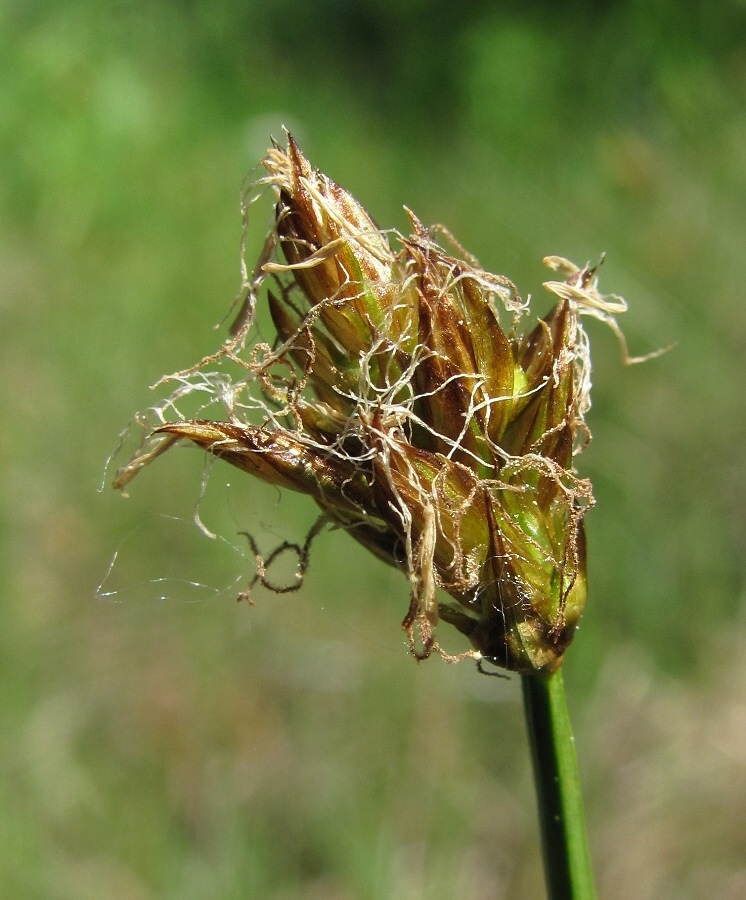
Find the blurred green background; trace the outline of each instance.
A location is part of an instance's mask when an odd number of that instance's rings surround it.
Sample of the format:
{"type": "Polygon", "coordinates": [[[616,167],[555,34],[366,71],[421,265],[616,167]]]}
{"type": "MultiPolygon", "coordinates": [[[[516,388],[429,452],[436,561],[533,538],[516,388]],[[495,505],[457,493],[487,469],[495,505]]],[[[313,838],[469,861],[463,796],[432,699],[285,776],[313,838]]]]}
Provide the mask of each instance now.
{"type": "Polygon", "coordinates": [[[746,895],[746,666],[744,631],[745,486],[746,6],[743,2],[498,3],[434,0],[135,2],[8,0],[0,8],[0,361],[2,418],[0,700],[0,896],[48,900],[248,898],[350,900],[361,898],[533,898],[543,896],[538,837],[518,681],[481,678],[472,666],[410,660],[399,625],[407,606],[407,582],[339,533],[318,540],[303,591],[279,597],[257,589],[253,608],[234,600],[254,570],[240,530],[255,531],[265,551],[285,537],[300,540],[315,517],[312,502],[279,493],[215,466],[200,504],[204,463],[198,452],[174,452],[139,476],[126,500],[110,490],[106,461],[133,414],[156,399],[147,386],[215,349],[226,330],[215,332],[239,286],[240,183],[285,123],[313,162],[359,197],[381,225],[405,228],[404,203],[426,222],[442,222],[487,266],[543,300],[541,257],[553,252],[583,263],[607,251],[600,286],[626,296],[632,308],[623,323],[633,354],[676,342],[673,352],[639,367],[623,368],[613,335],[590,323],[594,354],[593,442],[578,464],[594,481],[598,504],[588,517],[591,601],[566,665],[600,895],[606,898],[740,898],[746,895]],[[217,540],[207,539],[192,521],[197,505],[217,540]]]}

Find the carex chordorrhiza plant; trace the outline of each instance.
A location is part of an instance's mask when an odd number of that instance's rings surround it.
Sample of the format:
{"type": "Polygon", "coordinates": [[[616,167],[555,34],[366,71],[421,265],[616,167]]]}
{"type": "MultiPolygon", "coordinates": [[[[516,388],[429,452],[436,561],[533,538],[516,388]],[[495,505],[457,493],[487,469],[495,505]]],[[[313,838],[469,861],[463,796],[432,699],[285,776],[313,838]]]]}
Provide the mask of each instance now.
{"type": "Polygon", "coordinates": [[[216,353],[173,377],[177,386],[136,457],[118,471],[115,486],[123,488],[144,465],[183,438],[265,482],[311,495],[321,509],[323,520],[343,529],[380,558],[401,569],[410,581],[410,601],[403,623],[412,652],[421,659],[436,651],[450,660],[466,656],[522,674],[534,758],[549,888],[553,897],[587,897],[593,894],[574,754],[559,669],[586,601],[586,555],[583,516],[593,502],[590,483],[574,473],[573,459],[590,437],[584,418],[590,405],[589,352],[581,314],[603,318],[618,332],[613,316],[627,308],[621,298],[599,294],[596,271],[553,256],[544,261],[558,276],[544,285],[557,299],[547,316],[535,321],[511,280],[484,270],[444,230],[427,228],[408,210],[412,235],[382,232],[355,198],[311,166],[289,134],[286,148],[274,144],[263,161],[264,172],[245,196],[244,211],[268,187],[276,194],[275,218],[254,270],[244,270],[243,303],[230,337],[216,353]],[[196,390],[223,407],[221,420],[173,417],[180,400],[196,390]],[[435,629],[441,619],[468,637],[472,649],[454,658],[441,649],[435,629]],[[271,344],[257,339],[254,313],[265,302],[277,335],[271,344]],[[232,360],[238,376],[228,377],[221,367],[232,360]],[[435,239],[443,234],[451,252],[435,239]]]}

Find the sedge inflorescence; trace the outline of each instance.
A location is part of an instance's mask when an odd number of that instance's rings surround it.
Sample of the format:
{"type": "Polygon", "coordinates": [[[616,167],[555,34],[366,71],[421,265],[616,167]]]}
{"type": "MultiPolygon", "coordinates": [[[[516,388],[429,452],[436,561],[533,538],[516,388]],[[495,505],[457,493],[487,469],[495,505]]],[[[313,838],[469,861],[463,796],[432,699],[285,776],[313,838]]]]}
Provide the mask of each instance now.
{"type": "Polygon", "coordinates": [[[575,474],[572,459],[590,437],[583,417],[589,408],[590,372],[588,341],[579,316],[589,313],[610,323],[626,306],[621,298],[599,294],[596,271],[553,256],[544,260],[558,275],[545,285],[557,301],[546,317],[530,322],[530,309],[509,279],[487,272],[454,242],[450,254],[436,240],[442,232],[424,227],[410,211],[411,236],[382,232],[354,198],[311,165],[288,134],[286,147],[272,145],[247,201],[269,187],[276,195],[275,219],[253,271],[245,271],[243,305],[228,342],[196,366],[170,377],[177,385],[145,445],[116,476],[120,488],[155,457],[182,438],[270,483],[312,496],[326,521],[344,529],[378,557],[404,570],[410,582],[410,602],[403,624],[412,650],[419,659],[442,650],[435,635],[438,621],[445,620],[469,638],[472,657],[521,673],[551,672],[560,664],[587,599],[583,516],[593,502],[590,483],[575,474]],[[225,419],[187,418],[178,413],[178,400],[196,390],[221,401],[225,419]],[[276,334],[272,344],[258,339],[255,318],[258,305],[266,303],[276,334]],[[228,361],[236,365],[236,377],[215,370],[228,361]]]}

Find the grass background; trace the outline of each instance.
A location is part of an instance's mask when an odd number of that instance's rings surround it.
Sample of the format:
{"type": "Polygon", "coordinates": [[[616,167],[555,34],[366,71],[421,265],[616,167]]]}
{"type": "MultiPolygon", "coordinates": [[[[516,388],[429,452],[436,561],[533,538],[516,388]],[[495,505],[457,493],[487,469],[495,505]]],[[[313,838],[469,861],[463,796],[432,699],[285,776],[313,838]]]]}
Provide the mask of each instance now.
{"type": "Polygon", "coordinates": [[[537,829],[518,685],[432,660],[418,667],[406,654],[399,625],[407,604],[407,582],[336,533],[318,540],[303,591],[279,598],[257,590],[253,608],[234,601],[253,569],[238,532],[250,528],[267,548],[286,536],[300,540],[314,517],[312,505],[215,468],[200,508],[205,523],[222,537],[210,542],[192,523],[204,468],[199,453],[173,453],[137,478],[126,500],[109,490],[106,460],[134,412],[154,401],[148,385],[213,349],[222,335],[213,331],[239,287],[240,183],[285,123],[314,163],[354,193],[382,225],[405,228],[404,202],[426,222],[443,222],[485,265],[541,297],[542,256],[557,253],[582,262],[607,251],[601,285],[629,298],[625,329],[634,354],[676,342],[676,350],[643,366],[624,369],[612,335],[594,327],[594,442],[578,462],[595,483],[598,504],[589,517],[591,601],[566,666],[600,891],[604,898],[741,898],[746,892],[746,665],[744,661],[745,426],[746,10],[741,2],[498,3],[409,0],[229,3],[7,0],[0,8],[0,465],[0,603],[0,894],[15,898],[274,898],[534,898],[543,894],[537,829]]]}

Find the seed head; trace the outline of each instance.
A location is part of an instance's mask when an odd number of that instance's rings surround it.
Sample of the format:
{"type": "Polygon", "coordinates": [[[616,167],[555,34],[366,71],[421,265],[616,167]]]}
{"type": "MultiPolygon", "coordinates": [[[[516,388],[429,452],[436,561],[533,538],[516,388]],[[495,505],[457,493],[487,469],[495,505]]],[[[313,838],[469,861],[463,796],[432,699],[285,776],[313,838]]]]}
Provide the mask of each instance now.
{"type": "Polygon", "coordinates": [[[178,375],[177,399],[194,389],[219,397],[227,413],[225,421],[190,418],[160,422],[149,443],[118,475],[116,485],[122,488],[141,467],[177,440],[187,438],[208,452],[268,482],[313,496],[324,516],[384,560],[404,570],[410,581],[410,603],[403,624],[416,657],[442,651],[435,634],[441,618],[467,636],[474,649],[467,654],[520,673],[549,672],[558,667],[581,615],[586,600],[586,561],[583,516],[593,502],[590,483],[574,474],[573,459],[590,437],[583,417],[589,408],[590,368],[587,339],[579,317],[588,313],[616,325],[614,315],[625,310],[624,300],[599,294],[596,269],[581,268],[555,256],[544,261],[563,278],[545,284],[558,300],[546,316],[524,329],[529,310],[508,278],[486,272],[458,246],[449,254],[411,212],[411,236],[383,233],[355,198],[311,166],[289,134],[286,149],[275,144],[262,162],[266,173],[256,184],[275,191],[275,220],[246,293],[232,341],[192,369],[178,375]],[[277,336],[273,345],[253,341],[253,312],[266,302],[277,336]],[[242,377],[232,380],[206,371],[208,364],[236,362],[242,377]]]}

